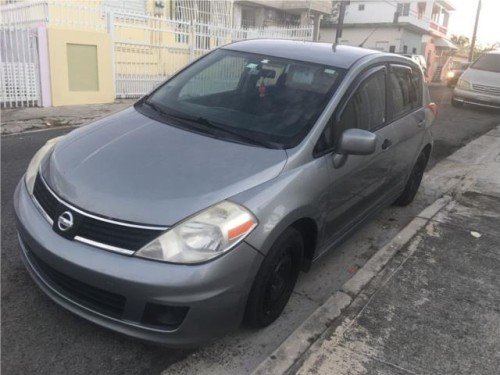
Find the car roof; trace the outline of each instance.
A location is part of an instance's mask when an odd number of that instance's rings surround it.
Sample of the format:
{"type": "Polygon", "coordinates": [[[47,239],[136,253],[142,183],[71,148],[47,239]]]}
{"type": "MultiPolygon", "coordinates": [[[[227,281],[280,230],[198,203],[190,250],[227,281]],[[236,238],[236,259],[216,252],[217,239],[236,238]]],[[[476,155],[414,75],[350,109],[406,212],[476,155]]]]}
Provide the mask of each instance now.
{"type": "Polygon", "coordinates": [[[244,52],[263,54],[271,56],[304,61],[328,65],[348,69],[358,60],[363,57],[378,54],[382,56],[383,52],[357,47],[338,45],[334,48],[331,43],[325,43],[298,41],[277,39],[253,39],[231,43],[221,48],[225,49],[244,52]]]}

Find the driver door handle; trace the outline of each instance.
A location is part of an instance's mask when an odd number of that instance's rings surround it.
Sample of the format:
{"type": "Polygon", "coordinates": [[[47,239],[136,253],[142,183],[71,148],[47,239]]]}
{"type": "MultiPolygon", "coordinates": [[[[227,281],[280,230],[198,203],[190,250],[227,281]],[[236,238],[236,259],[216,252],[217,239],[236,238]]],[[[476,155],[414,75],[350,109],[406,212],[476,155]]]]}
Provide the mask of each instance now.
{"type": "Polygon", "coordinates": [[[392,145],[392,141],[389,139],[385,139],[382,144],[381,146],[382,150],[386,150],[387,149],[392,145]]]}

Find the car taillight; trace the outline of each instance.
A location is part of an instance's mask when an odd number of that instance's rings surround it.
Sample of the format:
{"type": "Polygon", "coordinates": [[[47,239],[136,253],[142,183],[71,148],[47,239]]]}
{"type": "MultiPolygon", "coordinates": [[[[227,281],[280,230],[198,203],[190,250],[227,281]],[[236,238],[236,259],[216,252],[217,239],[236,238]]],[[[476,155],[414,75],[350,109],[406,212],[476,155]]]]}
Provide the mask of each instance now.
{"type": "Polygon", "coordinates": [[[437,106],[434,102],[431,102],[428,106],[429,110],[430,109],[434,116],[437,116],[438,111],[437,106]]]}

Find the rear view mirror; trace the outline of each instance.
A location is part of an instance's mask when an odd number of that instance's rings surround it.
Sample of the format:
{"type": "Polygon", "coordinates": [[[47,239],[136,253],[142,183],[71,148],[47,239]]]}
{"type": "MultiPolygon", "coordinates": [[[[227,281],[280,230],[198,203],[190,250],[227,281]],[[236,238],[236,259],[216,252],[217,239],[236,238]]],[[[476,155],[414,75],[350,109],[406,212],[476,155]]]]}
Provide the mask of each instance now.
{"type": "Polygon", "coordinates": [[[271,69],[266,69],[264,68],[260,70],[260,76],[264,78],[268,78],[273,79],[276,77],[276,71],[271,69]]]}
{"type": "Polygon", "coordinates": [[[365,130],[359,129],[349,129],[344,131],[341,136],[337,146],[337,153],[340,154],[363,155],[368,155],[374,153],[376,148],[377,138],[376,134],[365,130]]]}

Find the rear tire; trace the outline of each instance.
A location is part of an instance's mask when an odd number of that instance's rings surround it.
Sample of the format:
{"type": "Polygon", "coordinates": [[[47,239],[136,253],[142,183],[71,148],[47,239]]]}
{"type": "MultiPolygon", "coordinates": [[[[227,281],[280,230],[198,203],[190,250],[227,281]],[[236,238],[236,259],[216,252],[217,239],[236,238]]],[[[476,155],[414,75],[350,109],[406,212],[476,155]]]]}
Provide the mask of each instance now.
{"type": "Polygon", "coordinates": [[[256,276],[248,298],[245,314],[244,323],[252,327],[261,328],[268,326],[280,316],[286,305],[293,290],[300,272],[304,248],[303,238],[297,230],[289,227],[275,242],[266,256],[256,276]]]}
{"type": "Polygon", "coordinates": [[[393,205],[400,206],[406,206],[410,204],[414,199],[418,191],[429,157],[426,152],[422,152],[419,156],[412,170],[403,192],[396,200],[393,205]]]}

